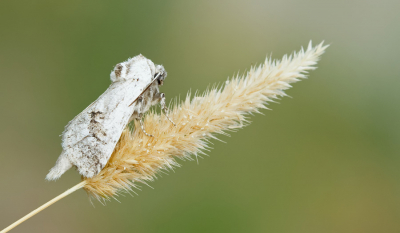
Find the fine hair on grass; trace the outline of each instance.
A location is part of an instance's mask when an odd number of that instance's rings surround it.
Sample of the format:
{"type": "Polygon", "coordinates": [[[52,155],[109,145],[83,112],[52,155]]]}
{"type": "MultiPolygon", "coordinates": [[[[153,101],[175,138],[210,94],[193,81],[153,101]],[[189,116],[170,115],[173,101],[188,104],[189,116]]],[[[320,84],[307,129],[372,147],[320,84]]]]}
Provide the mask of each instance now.
{"type": "MultiPolygon", "coordinates": [[[[82,182],[32,212],[0,232],[1,233],[7,232],[19,224],[70,193],[82,188],[91,196],[102,202],[111,198],[116,198],[121,192],[134,192],[134,188],[139,184],[153,181],[157,174],[179,166],[175,158],[192,160],[209,149],[208,144],[210,139],[216,139],[219,134],[225,135],[230,131],[235,131],[248,124],[248,114],[259,113],[260,109],[267,109],[266,104],[286,95],[284,91],[292,86],[290,84],[306,78],[308,71],[316,69],[315,65],[328,46],[321,43],[313,48],[311,41],[306,50],[302,49],[290,55],[284,55],[281,61],[268,58],[263,64],[253,67],[243,76],[238,76],[228,79],[222,86],[211,88],[202,94],[188,95],[182,102],[173,104],[168,114],[175,122],[177,126],[172,126],[166,117],[153,111],[145,116],[144,123],[147,131],[152,133],[154,137],[147,136],[140,130],[125,129],[106,166],[93,178],[82,178],[82,182]]],[[[138,122],[134,122],[136,129],[140,128],[138,122]]]]}

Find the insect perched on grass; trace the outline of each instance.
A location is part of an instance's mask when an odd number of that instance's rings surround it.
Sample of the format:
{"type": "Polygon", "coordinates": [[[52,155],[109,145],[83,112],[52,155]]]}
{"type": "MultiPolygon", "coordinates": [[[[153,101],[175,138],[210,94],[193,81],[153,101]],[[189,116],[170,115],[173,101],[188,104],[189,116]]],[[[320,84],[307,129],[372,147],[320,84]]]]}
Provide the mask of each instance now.
{"type": "Polygon", "coordinates": [[[66,125],[64,132],[62,134],[62,146],[63,150],[55,165],[46,176],[46,180],[55,180],[72,167],[76,166],[80,174],[85,177],[90,178],[96,175],[101,171],[108,161],[123,131],[129,122],[135,119],[140,121],[141,128],[147,136],[153,137],[145,131],[142,119],[144,113],[148,111],[150,107],[161,102],[161,107],[169,121],[176,125],[168,116],[165,101],[165,93],[160,93],[159,89],[167,75],[166,71],[162,65],[156,65],[150,60],[146,58],[142,55],[138,55],[124,62],[117,64],[111,73],[110,78],[112,82],[108,89],[96,100],[66,125]]]}
{"type": "MultiPolygon", "coordinates": [[[[112,84],[108,90],[97,100],[68,124],[63,135],[63,146],[64,150],[53,169],[49,172],[48,179],[56,179],[74,164],[78,167],[80,173],[85,172],[93,177],[84,176],[81,182],[46,203],[4,229],[0,233],[5,233],[64,197],[82,188],[91,196],[101,201],[108,200],[124,192],[133,192],[132,188],[136,188],[138,183],[145,183],[154,179],[158,173],[179,166],[175,158],[190,159],[192,155],[197,156],[208,148],[209,139],[216,139],[216,134],[224,134],[228,131],[242,128],[248,121],[247,114],[260,113],[260,109],[266,108],[266,104],[286,95],[284,91],[291,87],[291,84],[307,77],[308,71],[316,69],[317,62],[328,46],[321,43],[313,48],[311,40],[306,50],[302,49],[289,56],[285,55],[281,61],[268,59],[262,64],[256,67],[252,67],[247,74],[228,79],[223,87],[211,89],[202,94],[193,96],[188,95],[184,101],[172,107],[170,114],[179,123],[179,127],[168,127],[160,115],[154,112],[146,115],[144,120],[148,129],[152,131],[156,137],[141,132],[128,129],[121,131],[131,119],[141,119],[141,115],[148,110],[150,106],[160,101],[163,108],[166,113],[164,95],[157,90],[166,76],[163,66],[155,66],[149,59],[139,56],[117,65],[111,75],[112,84]],[[144,77],[147,81],[136,85],[131,83],[139,82],[144,77]],[[105,140],[119,140],[118,143],[109,143],[105,140]],[[103,162],[108,160],[107,164],[100,172],[103,162]],[[100,150],[100,156],[95,157],[96,150],[100,150]],[[119,110],[121,103],[125,110],[119,110]],[[109,151],[112,155],[106,158],[109,151]],[[112,137],[107,133],[113,133],[112,137]],[[109,144],[103,145],[104,141],[109,144]]],[[[143,122],[139,121],[135,125],[143,127],[143,122]]]]}

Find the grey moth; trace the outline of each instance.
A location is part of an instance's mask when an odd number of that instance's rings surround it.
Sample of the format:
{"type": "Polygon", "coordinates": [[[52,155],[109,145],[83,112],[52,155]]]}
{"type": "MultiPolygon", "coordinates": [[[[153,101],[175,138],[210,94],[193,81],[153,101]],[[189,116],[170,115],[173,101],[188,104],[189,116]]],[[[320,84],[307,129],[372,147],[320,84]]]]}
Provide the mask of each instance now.
{"type": "Polygon", "coordinates": [[[90,178],[96,175],[101,171],[108,161],[124,129],[130,121],[136,119],[140,121],[141,128],[147,136],[152,136],[145,131],[143,125],[142,116],[153,105],[160,103],[163,110],[167,118],[175,125],[168,117],[165,102],[165,93],[160,93],[159,88],[163,83],[167,75],[166,71],[162,65],[156,65],[150,60],[146,58],[142,55],[138,55],[123,62],[116,65],[110,74],[111,84],[105,92],[65,126],[65,130],[62,134],[62,146],[63,150],[55,165],[46,176],[46,180],[55,180],[72,167],[75,166],[80,174],[85,177],[90,178]]]}

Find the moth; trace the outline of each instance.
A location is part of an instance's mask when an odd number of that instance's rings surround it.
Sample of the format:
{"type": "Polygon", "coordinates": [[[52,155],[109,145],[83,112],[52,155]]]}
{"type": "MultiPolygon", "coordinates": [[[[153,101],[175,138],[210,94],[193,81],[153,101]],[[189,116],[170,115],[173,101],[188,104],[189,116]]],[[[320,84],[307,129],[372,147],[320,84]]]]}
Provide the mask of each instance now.
{"type": "Polygon", "coordinates": [[[141,129],[147,136],[153,137],[145,131],[142,119],[144,113],[148,111],[151,106],[160,103],[161,107],[169,121],[175,125],[175,124],[168,116],[165,101],[165,94],[159,91],[159,86],[163,85],[167,73],[162,65],[156,65],[150,60],[146,58],[142,55],[138,55],[124,62],[117,64],[110,74],[111,84],[105,92],[65,126],[65,130],[62,134],[62,146],[63,150],[55,165],[46,176],[46,180],[55,180],[68,170],[73,166],[77,167],[78,172],[85,177],[90,178],[96,175],[101,171],[108,161],[124,129],[129,122],[136,119],[140,121],[141,129]]]}

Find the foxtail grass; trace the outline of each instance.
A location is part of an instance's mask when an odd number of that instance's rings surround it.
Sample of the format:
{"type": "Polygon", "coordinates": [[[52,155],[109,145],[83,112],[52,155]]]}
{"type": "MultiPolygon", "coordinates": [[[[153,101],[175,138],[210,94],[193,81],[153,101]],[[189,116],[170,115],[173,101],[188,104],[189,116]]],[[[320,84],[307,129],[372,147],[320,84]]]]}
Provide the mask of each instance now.
{"type": "MultiPolygon", "coordinates": [[[[290,55],[284,55],[281,61],[268,59],[262,64],[251,68],[245,75],[233,77],[218,87],[211,88],[203,93],[192,96],[188,94],[185,100],[179,103],[175,103],[169,111],[169,115],[175,122],[177,126],[172,126],[165,117],[155,112],[151,112],[145,116],[144,123],[147,131],[152,133],[155,137],[148,137],[140,130],[125,129],[107,164],[99,174],[92,178],[82,177],[81,183],[40,207],[1,232],[7,232],[30,217],[72,192],[82,188],[92,197],[102,202],[116,197],[123,192],[133,192],[139,184],[153,181],[158,174],[180,166],[176,161],[177,158],[192,160],[208,151],[209,140],[216,139],[218,135],[225,135],[231,131],[235,131],[249,124],[248,118],[249,114],[258,113],[263,109],[267,109],[266,105],[286,95],[284,91],[291,87],[291,84],[307,77],[308,71],[316,69],[317,62],[328,46],[321,43],[313,48],[311,41],[306,50],[302,49],[290,55]]],[[[136,121],[135,128],[140,128],[136,121]]]]}

